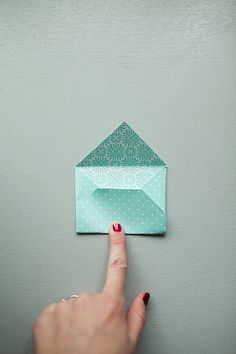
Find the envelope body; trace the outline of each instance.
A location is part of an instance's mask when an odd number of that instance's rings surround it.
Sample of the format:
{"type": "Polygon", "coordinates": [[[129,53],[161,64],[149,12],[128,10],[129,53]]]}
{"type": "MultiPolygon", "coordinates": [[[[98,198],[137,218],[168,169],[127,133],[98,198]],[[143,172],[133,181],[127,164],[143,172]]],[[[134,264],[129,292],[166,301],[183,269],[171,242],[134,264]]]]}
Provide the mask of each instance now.
{"type": "Polygon", "coordinates": [[[107,233],[111,223],[116,222],[120,222],[123,226],[127,234],[164,234],[167,228],[166,203],[166,191],[167,165],[156,154],[125,121],[75,167],[76,214],[76,232],[81,233],[107,233]]]}

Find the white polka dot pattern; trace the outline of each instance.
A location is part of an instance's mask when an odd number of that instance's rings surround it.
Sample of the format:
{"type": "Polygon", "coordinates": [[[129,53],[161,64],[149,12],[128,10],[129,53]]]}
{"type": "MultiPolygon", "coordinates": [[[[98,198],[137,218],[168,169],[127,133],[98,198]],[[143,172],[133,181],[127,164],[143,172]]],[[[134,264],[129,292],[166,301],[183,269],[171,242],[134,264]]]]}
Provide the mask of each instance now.
{"type": "Polygon", "coordinates": [[[84,165],[80,163],[75,167],[76,186],[76,231],[80,233],[107,233],[110,224],[115,221],[122,223],[127,234],[162,234],[166,232],[166,177],[167,167],[165,163],[159,164],[159,159],[155,165],[150,164],[138,166],[130,164],[128,165],[116,165],[110,164],[109,166],[103,165],[84,165]]]}

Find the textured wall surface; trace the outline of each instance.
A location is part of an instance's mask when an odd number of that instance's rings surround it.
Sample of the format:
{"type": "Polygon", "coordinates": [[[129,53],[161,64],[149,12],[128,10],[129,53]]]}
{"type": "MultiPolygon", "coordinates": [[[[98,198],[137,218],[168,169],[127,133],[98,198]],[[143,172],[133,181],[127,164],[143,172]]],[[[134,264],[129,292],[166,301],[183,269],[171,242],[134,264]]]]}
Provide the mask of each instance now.
{"type": "Polygon", "coordinates": [[[148,319],[136,354],[234,354],[236,346],[236,270],[235,147],[236,82],[235,67],[235,2],[229,0],[169,1],[126,1],[28,0],[0,0],[0,177],[0,209],[0,354],[28,354],[32,352],[31,325],[38,313],[47,305],[73,293],[85,291],[98,291],[103,287],[108,251],[108,235],[95,235],[79,236],[75,234],[74,165],[125,119],[168,165],[168,232],[165,238],[128,235],[127,240],[129,263],[126,292],[127,304],[138,291],[149,289],[152,295],[148,311],[148,319]]]}

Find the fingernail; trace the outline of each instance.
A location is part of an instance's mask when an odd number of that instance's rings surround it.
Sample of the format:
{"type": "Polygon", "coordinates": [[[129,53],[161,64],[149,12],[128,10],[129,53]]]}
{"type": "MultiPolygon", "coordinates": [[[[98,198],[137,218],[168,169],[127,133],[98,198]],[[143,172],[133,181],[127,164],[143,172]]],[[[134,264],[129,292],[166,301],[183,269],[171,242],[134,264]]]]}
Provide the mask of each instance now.
{"type": "Polygon", "coordinates": [[[144,296],[143,297],[143,301],[145,305],[146,307],[149,301],[150,295],[150,293],[149,292],[145,292],[144,296]]]}
{"type": "Polygon", "coordinates": [[[120,232],[122,228],[121,225],[122,224],[117,223],[113,223],[112,227],[113,225],[113,230],[116,232],[120,232]]]}

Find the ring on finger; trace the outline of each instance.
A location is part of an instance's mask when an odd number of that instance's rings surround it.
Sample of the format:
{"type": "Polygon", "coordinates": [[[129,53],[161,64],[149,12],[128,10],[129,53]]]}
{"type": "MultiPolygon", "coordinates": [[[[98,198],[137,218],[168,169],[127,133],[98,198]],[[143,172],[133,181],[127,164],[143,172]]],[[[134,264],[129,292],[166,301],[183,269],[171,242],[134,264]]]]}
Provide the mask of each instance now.
{"type": "Polygon", "coordinates": [[[62,301],[60,302],[66,302],[71,299],[76,298],[80,297],[79,296],[79,295],[74,294],[72,295],[65,299],[64,298],[60,300],[62,301]]]}

